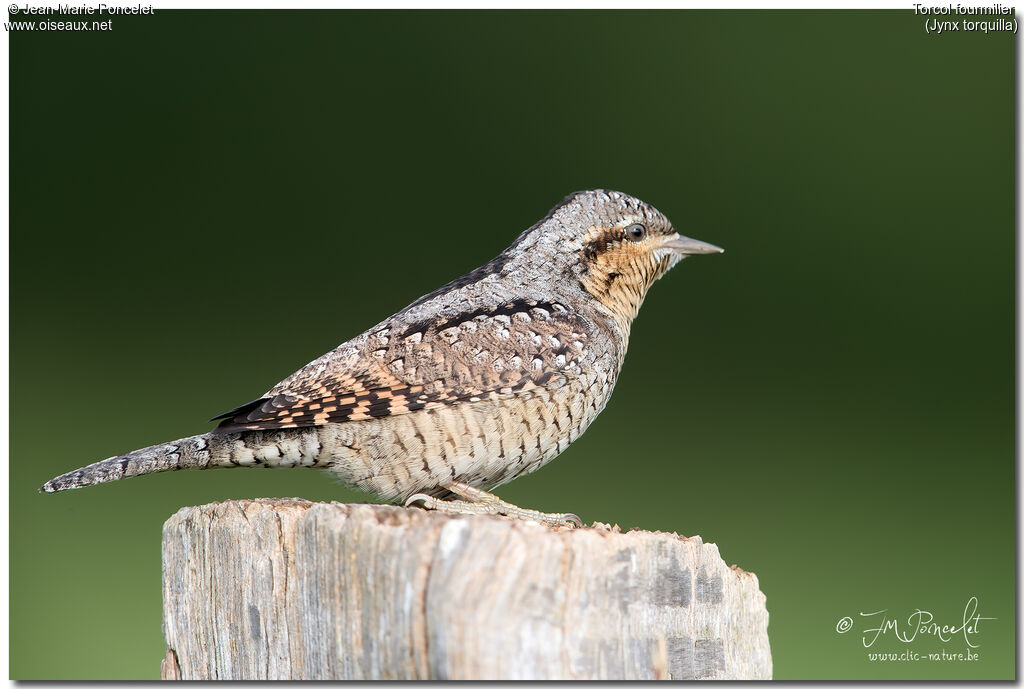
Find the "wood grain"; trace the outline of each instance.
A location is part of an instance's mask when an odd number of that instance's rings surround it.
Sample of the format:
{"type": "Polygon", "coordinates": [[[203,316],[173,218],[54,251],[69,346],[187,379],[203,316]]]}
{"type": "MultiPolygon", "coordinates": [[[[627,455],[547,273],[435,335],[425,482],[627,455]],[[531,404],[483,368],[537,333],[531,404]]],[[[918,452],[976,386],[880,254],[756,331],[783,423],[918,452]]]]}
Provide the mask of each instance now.
{"type": "Polygon", "coordinates": [[[604,679],[771,678],[772,667],[767,634],[768,616],[755,574],[726,566],[714,545],[668,533],[619,530],[603,525],[573,531],[485,516],[452,516],[392,506],[308,502],[300,499],[258,499],[184,508],[165,523],[163,537],[164,634],[169,648],[160,670],[164,679],[604,679]]]}

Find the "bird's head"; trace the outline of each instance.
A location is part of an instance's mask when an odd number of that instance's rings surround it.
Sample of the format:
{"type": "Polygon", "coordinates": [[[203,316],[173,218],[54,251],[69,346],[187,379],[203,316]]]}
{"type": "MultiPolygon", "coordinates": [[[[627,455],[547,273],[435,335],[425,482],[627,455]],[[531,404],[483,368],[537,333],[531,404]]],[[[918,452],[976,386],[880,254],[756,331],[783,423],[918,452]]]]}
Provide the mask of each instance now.
{"type": "Polygon", "coordinates": [[[558,270],[566,279],[578,281],[584,290],[597,299],[627,327],[637,313],[651,285],[687,255],[721,253],[723,249],[679,234],[660,211],[638,199],[617,191],[591,190],[569,195],[541,221],[519,239],[524,244],[533,245],[532,259],[546,262],[550,270],[558,270]]]}

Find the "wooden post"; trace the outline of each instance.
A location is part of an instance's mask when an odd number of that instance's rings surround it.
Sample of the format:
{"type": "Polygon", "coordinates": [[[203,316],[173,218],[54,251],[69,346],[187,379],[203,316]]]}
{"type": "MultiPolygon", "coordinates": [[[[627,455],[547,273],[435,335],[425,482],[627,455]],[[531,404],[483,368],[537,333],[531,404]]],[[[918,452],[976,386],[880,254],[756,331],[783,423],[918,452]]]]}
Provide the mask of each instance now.
{"type": "Polygon", "coordinates": [[[183,508],[165,523],[163,535],[164,634],[169,648],[160,672],[165,679],[601,679],[771,678],[772,667],[767,634],[768,616],[755,574],[726,566],[714,545],[668,533],[620,530],[603,525],[573,531],[485,516],[448,516],[419,509],[360,504],[314,503],[297,499],[257,499],[183,508]]]}

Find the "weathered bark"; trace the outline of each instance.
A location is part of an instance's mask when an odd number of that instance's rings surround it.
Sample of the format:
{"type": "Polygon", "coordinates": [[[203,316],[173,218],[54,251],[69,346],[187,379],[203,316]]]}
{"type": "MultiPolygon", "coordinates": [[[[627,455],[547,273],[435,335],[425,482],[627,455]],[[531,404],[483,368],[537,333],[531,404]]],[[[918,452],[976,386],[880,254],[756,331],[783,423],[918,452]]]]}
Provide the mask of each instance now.
{"type": "Polygon", "coordinates": [[[772,669],[767,633],[768,616],[755,574],[725,566],[715,545],[666,533],[618,530],[603,525],[579,530],[557,529],[493,517],[453,517],[413,508],[278,500],[233,501],[183,509],[166,522],[163,535],[164,629],[169,651],[161,666],[164,679],[519,679],[770,678],[772,669]]]}

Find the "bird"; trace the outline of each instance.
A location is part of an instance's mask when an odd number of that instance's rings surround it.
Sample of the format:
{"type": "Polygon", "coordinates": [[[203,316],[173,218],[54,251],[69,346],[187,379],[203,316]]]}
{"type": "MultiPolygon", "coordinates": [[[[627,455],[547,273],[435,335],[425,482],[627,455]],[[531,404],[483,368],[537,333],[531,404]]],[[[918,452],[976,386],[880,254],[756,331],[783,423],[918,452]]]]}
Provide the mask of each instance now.
{"type": "Polygon", "coordinates": [[[542,512],[506,503],[489,491],[550,462],[582,434],[607,405],[623,365],[633,323],[651,286],[687,255],[723,253],[722,248],[679,234],[665,215],[647,203],[622,192],[598,189],[571,193],[492,260],[432,292],[293,373],[262,396],[211,419],[220,423],[211,431],[111,457],[51,479],[39,491],[51,493],[158,472],[225,467],[307,467],[329,470],[345,485],[385,500],[455,514],[490,514],[560,526],[583,526],[576,514],[542,512]]]}

